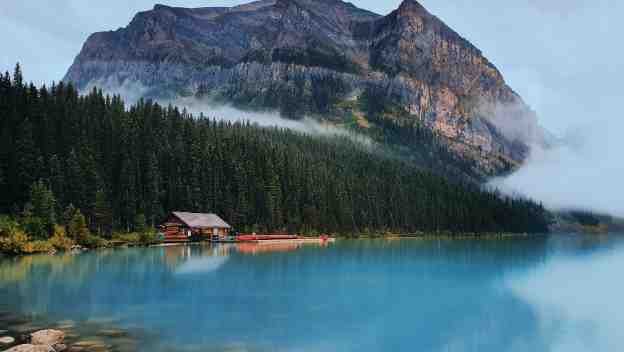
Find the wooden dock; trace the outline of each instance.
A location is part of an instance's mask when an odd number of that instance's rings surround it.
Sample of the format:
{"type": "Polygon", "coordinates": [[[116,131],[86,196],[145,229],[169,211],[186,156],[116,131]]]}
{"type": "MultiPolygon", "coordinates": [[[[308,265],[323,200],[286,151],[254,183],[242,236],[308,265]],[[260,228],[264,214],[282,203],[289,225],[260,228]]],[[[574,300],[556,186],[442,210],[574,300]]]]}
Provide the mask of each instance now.
{"type": "Polygon", "coordinates": [[[211,238],[201,238],[196,236],[190,237],[181,235],[179,236],[168,236],[164,239],[163,243],[173,244],[178,243],[200,242],[225,243],[251,243],[263,245],[288,244],[326,244],[336,242],[335,238],[326,236],[316,237],[305,237],[293,235],[285,236],[261,235],[254,235],[232,236],[224,238],[215,239],[211,238]]]}

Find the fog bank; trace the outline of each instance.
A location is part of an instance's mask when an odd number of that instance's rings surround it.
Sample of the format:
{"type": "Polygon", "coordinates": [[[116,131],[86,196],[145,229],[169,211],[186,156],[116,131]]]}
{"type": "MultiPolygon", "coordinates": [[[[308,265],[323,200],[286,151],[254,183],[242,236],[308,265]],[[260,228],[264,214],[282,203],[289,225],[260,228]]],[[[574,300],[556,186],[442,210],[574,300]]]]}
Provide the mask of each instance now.
{"type": "MultiPolygon", "coordinates": [[[[624,294],[624,284],[616,278],[624,268],[624,259],[621,248],[618,252],[604,253],[582,258],[554,258],[531,273],[510,279],[507,285],[513,293],[532,307],[538,321],[540,335],[550,344],[549,351],[554,352],[619,351],[624,344],[624,332],[621,328],[624,324],[624,305],[621,298],[624,294]]],[[[518,345],[522,346],[522,342],[518,340],[518,345]]]]}
{"type": "MultiPolygon", "coordinates": [[[[320,122],[313,118],[306,116],[296,120],[282,117],[279,112],[270,110],[257,111],[240,109],[228,104],[214,101],[207,98],[187,97],[179,97],[171,100],[161,99],[156,101],[161,105],[166,106],[170,105],[183,109],[197,117],[201,116],[215,120],[237,122],[248,122],[263,127],[279,127],[311,135],[331,137],[342,137],[367,148],[374,148],[377,144],[369,137],[351,130],[326,122],[320,122]]],[[[127,108],[141,99],[145,96],[149,96],[153,94],[150,88],[143,85],[139,82],[125,80],[120,83],[115,77],[104,80],[96,80],[89,83],[80,93],[87,94],[95,88],[100,89],[106,94],[121,96],[126,103],[127,108]]]]}
{"type": "Polygon", "coordinates": [[[608,213],[617,216],[624,216],[624,190],[621,183],[624,178],[624,161],[621,153],[624,149],[624,140],[621,135],[624,128],[624,123],[614,114],[608,117],[589,119],[586,124],[572,128],[551,148],[544,149],[535,145],[525,165],[508,177],[493,180],[492,184],[509,193],[519,193],[543,202],[547,207],[557,210],[570,210],[577,209],[608,213]]]}
{"type": "Polygon", "coordinates": [[[279,112],[267,110],[263,111],[243,110],[239,109],[227,104],[218,103],[205,99],[201,99],[190,97],[180,98],[170,101],[160,101],[163,105],[171,104],[180,108],[185,108],[189,112],[197,116],[201,114],[206,117],[212,119],[236,122],[237,121],[248,121],[259,126],[266,127],[280,127],[311,135],[345,137],[352,141],[367,147],[371,147],[375,144],[373,140],[368,137],[345,128],[339,127],[329,123],[322,123],[315,119],[305,116],[301,119],[295,120],[282,117],[279,112]]]}

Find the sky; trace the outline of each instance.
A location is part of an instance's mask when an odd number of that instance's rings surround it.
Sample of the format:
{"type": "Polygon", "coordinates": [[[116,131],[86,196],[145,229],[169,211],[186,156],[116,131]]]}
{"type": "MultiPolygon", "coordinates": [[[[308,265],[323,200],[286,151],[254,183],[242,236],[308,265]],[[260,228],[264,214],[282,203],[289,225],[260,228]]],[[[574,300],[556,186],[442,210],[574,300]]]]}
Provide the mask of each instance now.
{"type": "MultiPolygon", "coordinates": [[[[563,206],[578,194],[593,198],[591,207],[624,214],[624,205],[616,206],[614,202],[624,191],[614,192],[614,188],[622,189],[618,181],[624,177],[621,163],[619,151],[624,149],[619,133],[624,130],[624,118],[621,114],[621,84],[624,80],[624,46],[620,44],[624,26],[621,16],[624,12],[624,2],[615,0],[420,0],[423,5],[483,51],[484,55],[499,68],[508,83],[536,111],[543,126],[572,145],[543,155],[534,155],[528,165],[510,178],[500,182],[501,187],[519,189],[530,196],[542,199],[548,204],[563,206]],[[605,197],[599,197],[595,191],[596,184],[603,184],[605,197]],[[597,198],[609,198],[609,206],[605,207],[597,198]]],[[[0,31],[3,35],[3,49],[0,53],[0,70],[12,70],[17,61],[22,62],[26,79],[41,83],[61,80],[88,35],[96,31],[113,30],[127,25],[136,12],[152,8],[154,0],[114,0],[100,1],[66,0],[47,1],[35,0],[3,0],[0,10],[0,31]]],[[[181,0],[171,1],[161,0],[164,4],[183,7],[230,6],[248,2],[239,0],[181,0]]],[[[355,5],[382,14],[386,14],[400,5],[400,0],[352,0],[355,5]]]]}

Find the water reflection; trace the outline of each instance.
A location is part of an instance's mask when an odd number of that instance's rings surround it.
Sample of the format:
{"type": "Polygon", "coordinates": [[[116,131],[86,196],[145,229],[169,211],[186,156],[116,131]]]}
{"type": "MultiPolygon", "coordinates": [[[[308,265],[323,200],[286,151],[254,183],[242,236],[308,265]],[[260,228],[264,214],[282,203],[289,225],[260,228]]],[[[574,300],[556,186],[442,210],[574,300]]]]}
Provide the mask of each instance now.
{"type": "Polygon", "coordinates": [[[515,295],[532,307],[538,319],[539,331],[549,342],[549,351],[559,352],[606,351],[620,351],[624,345],[624,333],[621,328],[624,324],[624,304],[620,301],[624,294],[624,284],[618,279],[624,267],[624,249],[621,244],[612,240],[608,242],[603,237],[592,241],[581,241],[581,246],[590,250],[582,251],[582,255],[573,256],[568,253],[551,257],[548,261],[529,272],[509,277],[507,284],[515,295]]]}
{"type": "Polygon", "coordinates": [[[228,261],[230,252],[234,246],[228,244],[212,246],[180,246],[168,248],[166,250],[169,256],[171,256],[170,252],[175,248],[176,258],[178,265],[176,269],[176,273],[181,274],[190,274],[207,273],[216,271],[228,261]]]}
{"type": "Polygon", "coordinates": [[[324,247],[315,245],[292,243],[261,244],[255,243],[218,244],[199,243],[186,245],[180,244],[159,246],[149,249],[113,249],[101,250],[80,255],[68,254],[52,256],[46,255],[37,255],[12,258],[0,258],[0,286],[11,282],[16,283],[24,281],[31,275],[45,275],[48,279],[70,276],[73,282],[89,279],[91,274],[98,271],[103,265],[120,273],[126,270],[136,273],[144,272],[163,262],[172,272],[179,273],[208,272],[217,270],[224,265],[233,253],[248,255],[293,252],[304,247],[324,247]]]}
{"type": "Polygon", "coordinates": [[[302,244],[292,243],[263,244],[253,243],[240,243],[236,245],[237,250],[239,253],[255,255],[265,253],[287,252],[291,252],[295,251],[299,249],[303,246],[302,244]]]}

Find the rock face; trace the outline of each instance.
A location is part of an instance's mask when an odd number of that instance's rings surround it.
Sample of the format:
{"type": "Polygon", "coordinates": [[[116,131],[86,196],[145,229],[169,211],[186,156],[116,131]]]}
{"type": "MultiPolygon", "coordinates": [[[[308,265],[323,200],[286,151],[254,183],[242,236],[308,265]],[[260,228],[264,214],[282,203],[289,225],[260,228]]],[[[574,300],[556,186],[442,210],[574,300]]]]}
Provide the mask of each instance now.
{"type": "Polygon", "coordinates": [[[414,0],[405,0],[398,9],[386,16],[381,16],[338,0],[261,0],[253,3],[230,8],[221,7],[188,9],[156,5],[153,10],[138,13],[128,26],[119,30],[92,34],[64,78],[84,90],[96,85],[116,91],[127,88],[143,96],[164,97],[203,95],[250,107],[277,108],[287,115],[307,114],[345,120],[356,116],[359,126],[378,125],[389,122],[402,127],[419,123],[438,133],[457,154],[474,161],[485,174],[491,174],[522,161],[526,157],[529,143],[541,142],[541,132],[535,115],[505,82],[501,74],[476,48],[414,0]],[[382,103],[377,112],[383,117],[373,119],[360,102],[364,96],[382,103]]]}

